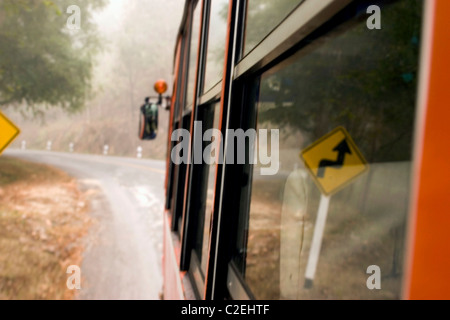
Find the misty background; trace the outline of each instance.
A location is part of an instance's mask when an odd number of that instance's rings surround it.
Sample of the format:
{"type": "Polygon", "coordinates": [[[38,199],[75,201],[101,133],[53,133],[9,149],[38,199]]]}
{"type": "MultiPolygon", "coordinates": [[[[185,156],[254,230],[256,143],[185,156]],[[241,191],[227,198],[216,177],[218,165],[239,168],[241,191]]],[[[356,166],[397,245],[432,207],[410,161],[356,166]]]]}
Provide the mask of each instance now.
{"type": "MultiPolygon", "coordinates": [[[[81,7],[81,33],[86,28],[94,31],[98,45],[89,57],[92,69],[90,78],[86,85],[90,88],[84,92],[85,98],[83,106],[71,109],[53,105],[47,102],[37,103],[28,99],[0,105],[1,109],[21,130],[21,134],[11,146],[19,149],[25,140],[27,149],[45,150],[48,141],[52,141],[52,151],[68,152],[70,143],[74,143],[74,152],[83,153],[102,154],[104,145],[109,145],[109,155],[136,157],[136,150],[140,145],[143,149],[143,157],[158,159],[163,159],[166,154],[166,148],[169,112],[161,108],[160,113],[158,136],[154,141],[140,141],[138,137],[139,109],[145,97],[155,95],[153,85],[159,79],[165,79],[170,86],[166,95],[171,95],[174,47],[185,1],[177,0],[112,0],[106,1],[98,0],[99,7],[90,8],[88,13],[83,12],[83,1],[59,1],[53,1],[60,6],[60,23],[71,16],[65,12],[65,5],[76,4],[81,7]]],[[[68,78],[76,79],[78,71],[72,69],[68,78]]],[[[8,8],[8,0],[1,0],[2,4],[8,8]]],[[[38,43],[45,42],[46,35],[41,33],[44,39],[38,43]]],[[[80,55],[88,51],[80,48],[80,55]]],[[[72,29],[71,37],[78,36],[72,29]]]]}

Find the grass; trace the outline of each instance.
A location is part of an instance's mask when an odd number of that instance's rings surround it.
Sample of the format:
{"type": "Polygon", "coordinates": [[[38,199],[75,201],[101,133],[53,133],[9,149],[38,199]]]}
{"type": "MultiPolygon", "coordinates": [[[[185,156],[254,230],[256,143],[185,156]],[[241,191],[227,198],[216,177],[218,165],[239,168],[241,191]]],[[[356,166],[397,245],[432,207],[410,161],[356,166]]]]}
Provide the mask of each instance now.
{"type": "Polygon", "coordinates": [[[86,203],[83,195],[78,190],[76,181],[64,173],[60,171],[47,166],[6,157],[0,157],[0,300],[15,300],[74,299],[75,292],[68,290],[66,286],[67,276],[66,272],[68,265],[81,265],[81,254],[83,249],[81,240],[90,223],[86,213],[86,203]]]}

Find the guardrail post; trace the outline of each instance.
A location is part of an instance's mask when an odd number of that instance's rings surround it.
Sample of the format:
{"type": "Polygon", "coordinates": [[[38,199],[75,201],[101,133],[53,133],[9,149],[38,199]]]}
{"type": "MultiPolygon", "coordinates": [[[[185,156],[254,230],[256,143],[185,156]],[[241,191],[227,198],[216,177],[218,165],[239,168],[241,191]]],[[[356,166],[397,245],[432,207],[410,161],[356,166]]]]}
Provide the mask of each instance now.
{"type": "Polygon", "coordinates": [[[104,145],[103,151],[103,155],[106,155],[104,156],[108,155],[109,150],[109,146],[108,145],[104,145]]]}

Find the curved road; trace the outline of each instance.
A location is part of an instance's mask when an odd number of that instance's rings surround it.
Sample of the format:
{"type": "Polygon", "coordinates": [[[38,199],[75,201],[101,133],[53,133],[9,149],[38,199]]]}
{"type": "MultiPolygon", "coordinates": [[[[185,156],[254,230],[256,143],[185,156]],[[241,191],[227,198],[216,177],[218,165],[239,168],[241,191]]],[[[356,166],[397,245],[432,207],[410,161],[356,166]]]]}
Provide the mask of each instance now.
{"type": "Polygon", "coordinates": [[[80,189],[90,194],[90,214],[96,221],[85,241],[85,250],[81,267],[82,277],[82,288],[79,294],[79,299],[93,300],[104,299],[110,300],[137,299],[158,299],[162,288],[162,277],[161,268],[164,189],[163,191],[165,165],[163,161],[62,153],[39,151],[8,150],[3,154],[49,165],[62,169],[79,180],[80,189]]]}

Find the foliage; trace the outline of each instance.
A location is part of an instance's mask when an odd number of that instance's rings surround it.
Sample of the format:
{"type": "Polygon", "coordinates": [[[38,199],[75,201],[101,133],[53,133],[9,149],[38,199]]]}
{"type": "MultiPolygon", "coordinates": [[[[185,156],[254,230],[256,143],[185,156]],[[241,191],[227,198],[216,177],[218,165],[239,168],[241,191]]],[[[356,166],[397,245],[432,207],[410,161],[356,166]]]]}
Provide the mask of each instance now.
{"type": "Polygon", "coordinates": [[[309,142],[315,141],[338,126],[344,126],[356,141],[369,161],[402,161],[411,158],[412,143],[418,70],[419,43],[421,26],[421,1],[414,1],[399,1],[383,9],[381,30],[368,30],[365,22],[368,16],[362,15],[357,24],[343,24],[305,47],[287,63],[289,67],[280,66],[262,78],[260,92],[259,121],[271,123],[292,131],[300,130],[309,137],[309,142]]]}
{"type": "Polygon", "coordinates": [[[304,1],[302,0],[279,0],[275,1],[271,0],[252,0],[248,2],[247,15],[245,47],[245,53],[247,53],[271,31],[298,5],[304,1]]]}
{"type": "Polygon", "coordinates": [[[94,56],[100,48],[100,41],[97,35],[95,26],[91,20],[92,11],[101,8],[105,5],[105,0],[96,0],[92,1],[82,0],[75,1],[61,0],[0,0],[0,106],[13,105],[23,107],[35,114],[42,111],[43,107],[58,106],[69,111],[75,111],[82,108],[90,93],[94,56]],[[67,8],[74,4],[81,8],[81,30],[69,30],[66,23],[71,14],[66,12],[67,8]]]}

